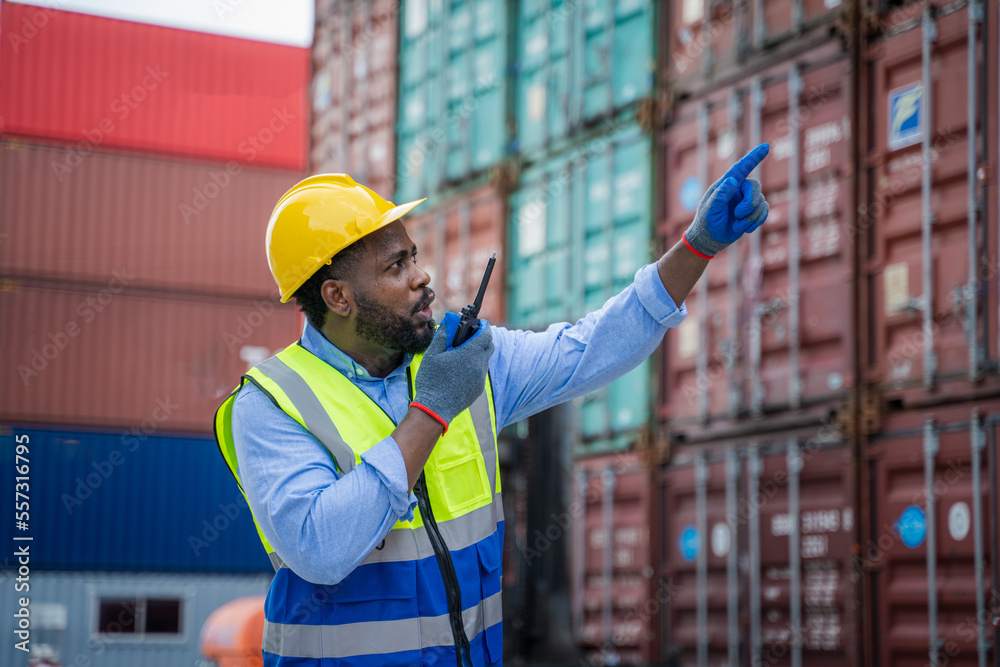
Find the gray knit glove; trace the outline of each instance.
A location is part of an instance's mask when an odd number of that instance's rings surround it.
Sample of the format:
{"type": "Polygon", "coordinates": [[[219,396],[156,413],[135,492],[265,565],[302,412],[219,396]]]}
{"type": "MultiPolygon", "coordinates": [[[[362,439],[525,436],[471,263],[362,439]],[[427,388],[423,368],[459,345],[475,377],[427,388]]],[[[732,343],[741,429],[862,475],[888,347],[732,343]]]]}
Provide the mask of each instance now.
{"type": "Polygon", "coordinates": [[[415,381],[415,395],[411,406],[422,410],[438,420],[447,429],[448,424],[460,413],[469,407],[484,390],[489,361],[494,350],[491,326],[483,319],[475,335],[458,348],[447,349],[447,326],[439,326],[428,349],[424,354],[415,381]]]}
{"type": "Polygon", "coordinates": [[[707,190],[700,203],[693,222],[684,234],[684,242],[695,253],[706,258],[712,257],[742,236],[755,230],[766,220],[769,208],[761,192],[761,186],[758,180],[747,177],[768,154],[770,145],[764,143],[751,151],[738,162],[718,181],[707,190]]]}

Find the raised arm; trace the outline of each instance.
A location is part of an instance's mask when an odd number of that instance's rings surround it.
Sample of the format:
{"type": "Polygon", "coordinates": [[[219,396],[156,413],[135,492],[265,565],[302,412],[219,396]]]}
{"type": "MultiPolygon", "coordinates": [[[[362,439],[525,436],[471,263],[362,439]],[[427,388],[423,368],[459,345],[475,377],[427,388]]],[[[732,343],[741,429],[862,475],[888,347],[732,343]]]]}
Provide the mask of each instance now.
{"type": "Polygon", "coordinates": [[[760,182],[747,177],[768,154],[768,144],[762,144],[747,154],[707,191],[700,204],[694,220],[682,239],[654,264],[638,271],[633,284],[611,299],[599,310],[571,325],[567,323],[553,324],[544,333],[495,329],[496,353],[491,363],[497,397],[498,425],[503,426],[606,385],[636,367],[655,350],[667,329],[678,325],[687,313],[683,302],[704,271],[710,259],[741,236],[758,228],[767,217],[768,206],[761,193],[760,182]]]}

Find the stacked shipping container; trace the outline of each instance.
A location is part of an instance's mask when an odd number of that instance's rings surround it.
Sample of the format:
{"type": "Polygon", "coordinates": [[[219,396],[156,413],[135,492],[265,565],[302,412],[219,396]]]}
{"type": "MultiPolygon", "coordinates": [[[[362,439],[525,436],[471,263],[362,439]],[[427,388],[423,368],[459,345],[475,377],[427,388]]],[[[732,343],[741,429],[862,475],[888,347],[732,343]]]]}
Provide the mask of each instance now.
{"type": "MultiPolygon", "coordinates": [[[[583,3],[554,0],[516,2],[516,55],[514,59],[513,150],[517,165],[516,188],[509,194],[507,326],[539,330],[558,322],[575,322],[630,285],[637,270],[651,260],[653,145],[640,120],[649,114],[655,74],[657,2],[634,0],[583,3]]],[[[559,457],[577,457],[568,475],[555,475],[579,497],[566,539],[570,545],[572,639],[590,665],[606,661],[645,662],[656,654],[655,614],[633,612],[652,595],[653,572],[648,529],[652,486],[642,460],[628,452],[647,439],[651,403],[651,364],[647,362],[605,388],[573,402],[562,424],[568,436],[533,445],[569,447],[559,457]]],[[[528,489],[529,504],[546,494],[528,489]]]]}
{"type": "Polygon", "coordinates": [[[310,172],[315,173],[345,172],[387,198],[395,189],[395,154],[397,19],[399,3],[387,1],[359,1],[329,0],[317,3],[315,39],[313,50],[311,149],[310,172]]]}
{"type": "MultiPolygon", "coordinates": [[[[269,568],[244,504],[210,437],[213,412],[247,368],[295,339],[301,319],[292,306],[279,306],[263,250],[263,231],[276,199],[302,176],[307,157],[309,34],[275,44],[249,23],[257,9],[236,17],[162,16],[163,7],[134,7],[125,18],[73,12],[88,6],[69,0],[56,9],[9,2],[0,3],[0,217],[5,223],[0,251],[0,318],[9,325],[1,347],[7,373],[0,402],[0,420],[8,478],[12,478],[16,440],[31,463],[32,516],[32,601],[51,605],[67,639],[61,659],[114,664],[176,664],[196,657],[198,626],[212,608],[242,594],[263,594],[269,568]],[[166,638],[142,637],[128,649],[107,634],[105,610],[123,602],[133,600],[124,633],[166,632],[166,638]],[[147,572],[110,585],[98,570],[147,572]]],[[[7,542],[14,525],[4,523],[7,542]]]]}
{"type": "Polygon", "coordinates": [[[770,141],[773,151],[757,172],[771,205],[771,217],[759,234],[713,261],[688,304],[690,316],[667,340],[660,381],[665,461],[659,500],[663,503],[661,584],[667,591],[660,658],[683,664],[984,664],[997,650],[987,627],[999,583],[992,574],[998,499],[986,490],[995,485],[996,323],[996,187],[984,167],[996,163],[994,106],[997,52],[983,42],[1000,24],[995,5],[956,3],[884,3],[674,3],[672,89],[676,103],[662,142],[661,237],[665,248],[685,229],[697,196],[734,158],[760,141],[770,141]],[[801,36],[769,34],[788,16],[801,36]]]}
{"type": "Polygon", "coordinates": [[[260,42],[5,2],[0,110],[4,123],[0,160],[3,218],[9,225],[0,256],[4,289],[0,303],[6,321],[20,321],[19,334],[5,339],[4,354],[11,371],[0,417],[6,421],[128,427],[149,416],[157,397],[184,403],[160,428],[209,432],[215,404],[236,382],[241,371],[295,337],[299,319],[293,308],[278,306],[261,248],[267,216],[280,194],[301,177],[305,159],[305,90],[309,51],[301,47],[260,42]],[[122,363],[150,369],[132,382],[122,382],[122,363]],[[64,94],[86,84],[67,106],[64,94]]]}

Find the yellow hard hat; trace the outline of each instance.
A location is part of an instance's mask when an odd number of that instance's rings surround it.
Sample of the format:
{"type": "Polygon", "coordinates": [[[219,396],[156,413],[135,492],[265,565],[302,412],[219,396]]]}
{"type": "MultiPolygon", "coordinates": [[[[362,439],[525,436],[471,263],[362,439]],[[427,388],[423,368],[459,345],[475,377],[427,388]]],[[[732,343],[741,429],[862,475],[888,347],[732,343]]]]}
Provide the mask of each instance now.
{"type": "Polygon", "coordinates": [[[266,234],[266,243],[269,266],[280,291],[282,304],[322,266],[329,263],[334,255],[363,237],[399,219],[425,199],[396,206],[365,186],[358,184],[347,174],[322,174],[310,177],[298,183],[282,196],[271,215],[266,234]]]}

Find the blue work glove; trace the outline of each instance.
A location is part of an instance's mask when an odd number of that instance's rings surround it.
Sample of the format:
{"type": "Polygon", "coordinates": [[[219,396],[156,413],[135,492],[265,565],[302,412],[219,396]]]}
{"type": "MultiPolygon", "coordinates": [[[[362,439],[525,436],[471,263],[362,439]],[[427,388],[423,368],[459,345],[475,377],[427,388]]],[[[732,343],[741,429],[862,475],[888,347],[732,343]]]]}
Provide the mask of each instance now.
{"type": "Polygon", "coordinates": [[[747,177],[769,153],[769,144],[763,143],[748,153],[707,190],[700,203],[694,219],[684,235],[684,243],[697,254],[706,258],[712,257],[745,234],[754,231],[766,220],[769,208],[761,192],[760,181],[747,177]]]}
{"type": "Polygon", "coordinates": [[[453,313],[447,313],[441,325],[437,329],[429,347],[423,355],[416,377],[414,399],[410,405],[422,410],[439,421],[446,431],[452,420],[474,402],[484,390],[489,361],[494,350],[491,328],[486,320],[480,320],[480,326],[476,333],[461,346],[452,349],[450,342],[458,328],[459,316],[453,313]]]}

